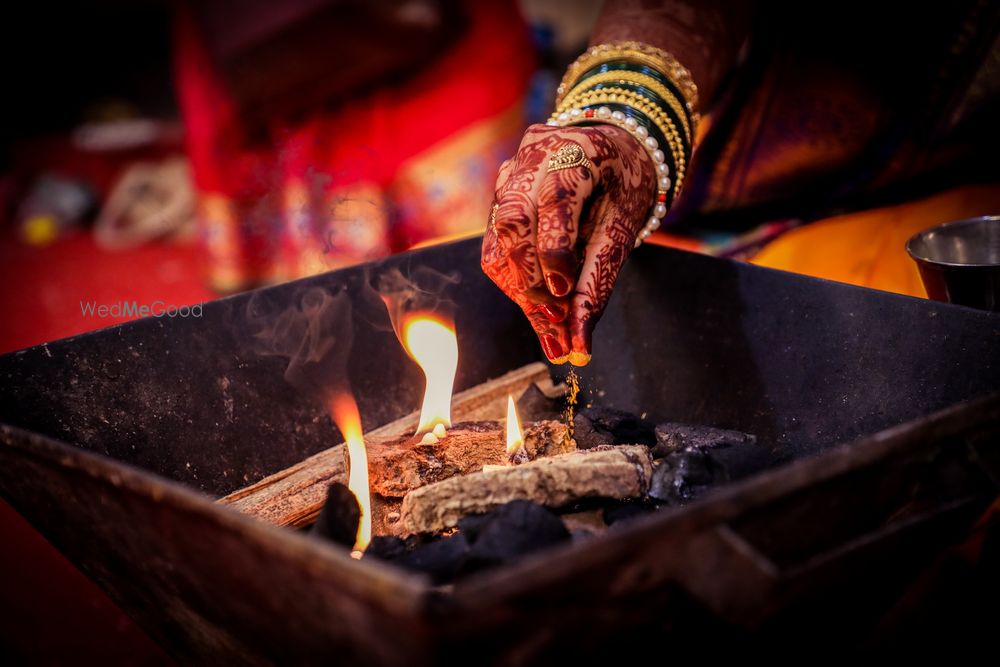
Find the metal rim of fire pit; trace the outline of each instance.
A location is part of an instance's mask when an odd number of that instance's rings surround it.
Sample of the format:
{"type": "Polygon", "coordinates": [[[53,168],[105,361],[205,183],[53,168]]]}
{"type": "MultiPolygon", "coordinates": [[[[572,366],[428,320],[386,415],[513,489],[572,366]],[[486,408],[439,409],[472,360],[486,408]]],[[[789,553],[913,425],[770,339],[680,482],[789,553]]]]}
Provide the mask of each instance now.
{"type": "MultiPolygon", "coordinates": [[[[597,563],[626,557],[635,541],[661,538],[673,528],[672,536],[687,535],[802,489],[876,463],[911,445],[914,434],[944,436],[1000,420],[1000,392],[940,410],[924,419],[903,424],[817,454],[809,458],[796,460],[723,488],[684,507],[663,509],[590,539],[553,548],[498,569],[479,573],[454,584],[446,598],[427,578],[372,559],[355,560],[346,550],[330,543],[263,522],[216,503],[209,497],[182,484],[101,455],[85,451],[55,439],[0,424],[4,445],[18,449],[30,458],[51,462],[159,502],[169,501],[176,510],[209,517],[218,528],[231,531],[264,547],[305,562],[314,576],[332,575],[354,586],[348,593],[361,594],[378,588],[383,601],[392,599],[396,612],[437,615],[488,607],[531,592],[552,581],[570,579],[597,563]]],[[[769,576],[777,575],[779,570],[760,553],[751,553],[752,560],[769,576]]]]}

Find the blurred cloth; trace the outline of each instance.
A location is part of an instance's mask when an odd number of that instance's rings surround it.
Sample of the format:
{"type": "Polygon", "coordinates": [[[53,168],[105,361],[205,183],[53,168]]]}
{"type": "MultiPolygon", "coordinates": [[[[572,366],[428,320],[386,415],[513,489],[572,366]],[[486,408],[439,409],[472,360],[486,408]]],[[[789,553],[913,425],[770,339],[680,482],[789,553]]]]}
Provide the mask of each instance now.
{"type": "Polygon", "coordinates": [[[846,0],[836,3],[758,3],[745,55],[716,100],[705,133],[686,179],[684,195],[668,216],[686,226],[709,216],[744,229],[766,219],[788,217],[815,220],[835,213],[926,194],[968,182],[997,181],[1000,135],[994,127],[1000,111],[1000,4],[973,0],[932,3],[916,12],[911,3],[846,0]]]}
{"type": "Polygon", "coordinates": [[[995,214],[1000,210],[1000,183],[956,188],[933,196],[893,206],[877,208],[822,220],[788,232],[769,244],[753,258],[752,262],[759,265],[917,297],[927,297],[916,266],[905,250],[905,243],[913,234],[941,223],[980,215],[995,214]]]}
{"type": "MultiPolygon", "coordinates": [[[[261,98],[260,89],[244,82],[244,90],[235,92],[232,63],[240,43],[212,50],[211,24],[182,6],[178,15],[175,46],[176,83],[199,205],[200,234],[210,263],[210,284],[222,291],[293,278],[383,256],[429,238],[479,229],[490,201],[499,164],[514,151],[525,126],[521,104],[536,62],[531,38],[514,2],[480,3],[469,1],[453,3],[424,3],[428,11],[460,12],[459,31],[443,28],[444,50],[421,52],[418,43],[396,42],[390,46],[421,66],[397,72],[388,60],[384,65],[385,81],[357,84],[350,94],[339,93],[308,111],[274,103],[271,118],[245,112],[249,100],[261,98]]],[[[355,4],[301,0],[301,12],[274,18],[279,34],[307,22],[313,35],[325,23],[335,44],[337,35],[371,29],[351,21],[371,20],[369,15],[347,10],[355,4]]],[[[332,73],[362,65],[368,54],[345,50],[321,65],[332,73]]],[[[280,52],[283,63],[294,63],[295,41],[284,37],[262,53],[280,52]]],[[[306,39],[300,64],[311,73],[317,67],[308,55],[325,51],[306,39]]],[[[279,85],[279,97],[311,80],[308,72],[293,85],[279,85]]],[[[270,27],[255,23],[247,32],[259,35],[270,27]]],[[[262,39],[248,39],[259,52],[262,39]]]]}

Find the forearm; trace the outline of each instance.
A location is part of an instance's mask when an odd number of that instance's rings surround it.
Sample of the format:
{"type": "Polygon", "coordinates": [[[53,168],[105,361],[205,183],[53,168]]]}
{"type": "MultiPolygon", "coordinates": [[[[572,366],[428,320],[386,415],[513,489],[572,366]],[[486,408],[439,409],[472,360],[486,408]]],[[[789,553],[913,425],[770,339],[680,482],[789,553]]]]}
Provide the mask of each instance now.
{"type": "Polygon", "coordinates": [[[720,0],[664,0],[653,6],[646,0],[607,0],[591,36],[591,45],[623,40],[635,40],[660,48],[671,53],[689,70],[698,88],[703,112],[712,100],[720,83],[727,72],[735,63],[737,54],[748,33],[751,19],[751,3],[720,0]]]}

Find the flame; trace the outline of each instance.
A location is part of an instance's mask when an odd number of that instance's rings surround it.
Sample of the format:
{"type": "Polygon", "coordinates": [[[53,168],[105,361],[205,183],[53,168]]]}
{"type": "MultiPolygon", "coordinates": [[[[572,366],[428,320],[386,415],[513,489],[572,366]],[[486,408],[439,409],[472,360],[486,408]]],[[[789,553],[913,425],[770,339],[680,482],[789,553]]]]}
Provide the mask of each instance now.
{"type": "Polygon", "coordinates": [[[413,358],[423,371],[426,383],[417,433],[432,431],[438,424],[451,427],[450,405],[458,358],[457,338],[454,324],[446,321],[435,315],[425,312],[405,315],[401,328],[402,343],[408,354],[413,358]]]}
{"type": "Polygon", "coordinates": [[[506,427],[506,450],[508,457],[512,457],[517,450],[523,445],[523,437],[519,421],[512,396],[508,394],[508,401],[506,427]]]}
{"type": "Polygon", "coordinates": [[[348,449],[350,468],[348,487],[355,494],[361,509],[361,515],[354,549],[359,552],[364,550],[370,542],[372,526],[367,454],[358,410],[355,400],[348,394],[341,394],[334,397],[331,403],[331,410],[333,418],[344,438],[348,449]]]}

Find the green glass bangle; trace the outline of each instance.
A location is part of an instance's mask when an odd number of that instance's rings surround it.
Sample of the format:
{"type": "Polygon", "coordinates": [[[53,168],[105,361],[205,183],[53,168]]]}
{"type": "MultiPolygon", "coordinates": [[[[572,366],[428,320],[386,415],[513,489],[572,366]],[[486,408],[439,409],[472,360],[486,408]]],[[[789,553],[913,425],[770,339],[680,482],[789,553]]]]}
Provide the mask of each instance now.
{"type": "Polygon", "coordinates": [[[568,89],[574,88],[587,79],[596,74],[615,71],[629,71],[644,74],[658,81],[674,94],[686,116],[690,127],[695,128],[693,115],[688,108],[686,99],[674,82],[657,70],[646,66],[624,61],[612,61],[603,63],[583,73],[568,89]]]}
{"type": "Polygon", "coordinates": [[[693,137],[685,130],[689,126],[680,118],[673,107],[664,100],[658,94],[639,84],[623,83],[614,82],[616,83],[598,84],[587,91],[599,91],[608,88],[621,88],[638,94],[646,98],[658,106],[671,120],[679,130],[678,134],[688,150],[693,144],[693,137]]]}

